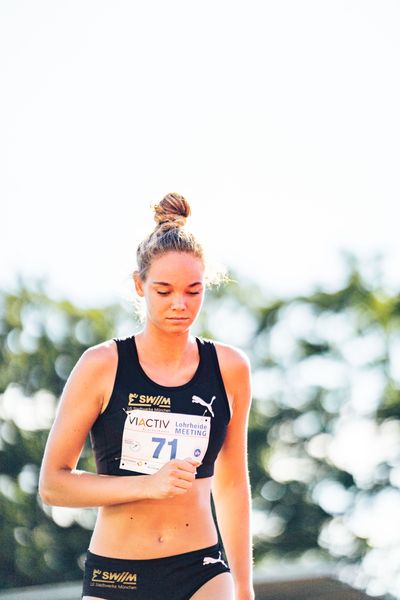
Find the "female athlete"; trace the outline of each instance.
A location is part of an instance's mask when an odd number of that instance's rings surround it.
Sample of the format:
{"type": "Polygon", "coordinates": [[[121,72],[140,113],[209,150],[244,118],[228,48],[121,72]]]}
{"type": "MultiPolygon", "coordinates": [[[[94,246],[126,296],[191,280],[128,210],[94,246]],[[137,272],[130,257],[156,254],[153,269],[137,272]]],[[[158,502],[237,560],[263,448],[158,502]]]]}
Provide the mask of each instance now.
{"type": "Polygon", "coordinates": [[[201,244],[184,227],[191,208],[184,197],[171,192],[154,208],[157,227],[137,248],[138,268],[133,274],[136,293],[145,300],[146,315],[141,332],[125,338],[114,338],[89,348],[81,356],[66,382],[47,443],[40,473],[39,492],[44,504],[72,507],[98,507],[97,519],[86,556],[82,600],[253,600],[252,570],[251,505],[247,460],[247,429],[251,398],[250,365],[245,353],[233,346],[192,335],[190,330],[200,311],[207,281],[205,260],[201,244]],[[89,433],[97,466],[97,474],[77,470],[76,465],[89,433]],[[221,540],[220,544],[211,506],[212,493],[221,540]]]}

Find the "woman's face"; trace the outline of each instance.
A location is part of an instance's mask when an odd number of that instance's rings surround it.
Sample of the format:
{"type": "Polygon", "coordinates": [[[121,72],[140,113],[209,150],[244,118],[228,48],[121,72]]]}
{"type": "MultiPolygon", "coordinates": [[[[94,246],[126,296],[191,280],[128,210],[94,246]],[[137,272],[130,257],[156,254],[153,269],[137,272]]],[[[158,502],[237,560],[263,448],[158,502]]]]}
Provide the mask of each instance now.
{"type": "Polygon", "coordinates": [[[185,331],[194,323],[201,308],[204,297],[204,268],[201,260],[190,253],[172,251],[153,259],[145,281],[143,282],[137,275],[135,278],[136,292],[145,299],[147,307],[147,321],[151,321],[153,325],[165,331],[178,333],[185,331]]]}

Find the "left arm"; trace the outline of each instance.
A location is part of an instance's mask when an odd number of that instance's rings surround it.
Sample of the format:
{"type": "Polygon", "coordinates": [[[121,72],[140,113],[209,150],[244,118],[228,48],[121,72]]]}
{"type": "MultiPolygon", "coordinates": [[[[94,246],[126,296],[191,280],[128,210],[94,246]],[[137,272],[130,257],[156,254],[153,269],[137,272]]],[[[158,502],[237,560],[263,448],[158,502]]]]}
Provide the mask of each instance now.
{"type": "Polygon", "coordinates": [[[214,478],[212,484],[212,493],[214,501],[217,519],[224,547],[235,584],[235,600],[255,600],[252,579],[253,560],[252,551],[251,516],[251,494],[247,460],[247,438],[248,420],[251,402],[251,386],[250,363],[245,354],[231,347],[225,347],[223,352],[224,358],[220,363],[221,370],[226,388],[230,390],[233,398],[232,415],[227,431],[226,437],[215,464],[214,478]]]}

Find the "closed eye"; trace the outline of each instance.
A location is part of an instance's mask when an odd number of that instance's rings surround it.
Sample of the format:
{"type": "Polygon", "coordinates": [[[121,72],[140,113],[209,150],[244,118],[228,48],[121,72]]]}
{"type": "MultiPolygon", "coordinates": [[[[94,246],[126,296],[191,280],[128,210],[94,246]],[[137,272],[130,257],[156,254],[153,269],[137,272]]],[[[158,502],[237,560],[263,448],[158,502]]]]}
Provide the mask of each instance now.
{"type": "MultiPolygon", "coordinates": [[[[160,295],[163,295],[164,296],[169,294],[171,292],[164,292],[158,291],[156,292],[160,295]]],[[[188,292],[189,295],[196,295],[200,294],[200,292],[188,292]]]]}

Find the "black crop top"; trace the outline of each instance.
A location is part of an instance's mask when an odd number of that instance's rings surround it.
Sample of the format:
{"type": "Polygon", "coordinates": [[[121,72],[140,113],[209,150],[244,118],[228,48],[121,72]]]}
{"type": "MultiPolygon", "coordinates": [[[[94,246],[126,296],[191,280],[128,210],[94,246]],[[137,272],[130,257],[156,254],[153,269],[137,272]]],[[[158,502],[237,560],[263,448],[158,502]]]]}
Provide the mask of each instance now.
{"type": "Polygon", "coordinates": [[[129,476],[154,473],[171,458],[185,458],[191,456],[201,459],[202,463],[197,469],[196,478],[211,477],[214,472],[214,463],[223,444],[230,419],[230,407],[220,371],[215,345],[212,341],[196,337],[200,359],[197,370],[190,381],[180,386],[166,386],[158,384],[150,379],[140,365],[134,336],[123,338],[114,338],[118,351],[118,365],[113,389],[108,405],[95,421],[90,432],[90,439],[95,457],[98,474],[129,476]]]}

